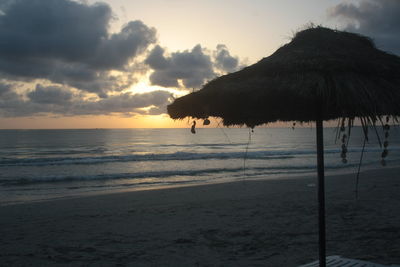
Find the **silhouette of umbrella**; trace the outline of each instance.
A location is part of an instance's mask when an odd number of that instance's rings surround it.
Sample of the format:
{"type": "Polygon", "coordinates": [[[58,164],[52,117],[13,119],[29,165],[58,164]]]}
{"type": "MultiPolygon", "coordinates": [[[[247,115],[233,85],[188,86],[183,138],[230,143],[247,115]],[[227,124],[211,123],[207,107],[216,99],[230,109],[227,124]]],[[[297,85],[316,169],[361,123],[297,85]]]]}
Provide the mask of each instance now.
{"type": "Polygon", "coordinates": [[[320,266],[325,266],[325,207],[323,141],[323,121],[337,118],[351,122],[359,117],[364,126],[370,123],[374,125],[385,115],[396,116],[400,115],[400,57],[378,50],[369,38],[353,33],[339,31],[321,27],[315,27],[298,32],[290,42],[280,48],[270,56],[240,71],[222,76],[208,83],[200,90],[177,99],[167,109],[172,119],[182,119],[188,116],[204,120],[210,116],[223,118],[223,125],[246,125],[252,128],[258,125],[278,121],[316,122],[318,182],[320,266]]]}

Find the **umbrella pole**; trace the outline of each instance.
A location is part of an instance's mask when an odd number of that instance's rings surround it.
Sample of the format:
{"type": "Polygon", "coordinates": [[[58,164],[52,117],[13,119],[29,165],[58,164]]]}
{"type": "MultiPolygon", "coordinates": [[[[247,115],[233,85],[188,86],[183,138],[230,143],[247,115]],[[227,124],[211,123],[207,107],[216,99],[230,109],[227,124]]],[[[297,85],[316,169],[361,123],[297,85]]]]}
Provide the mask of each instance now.
{"type": "Polygon", "coordinates": [[[325,196],[324,173],[324,160],[323,127],[322,115],[318,117],[316,121],[316,128],[317,150],[317,159],[318,181],[318,193],[319,225],[319,267],[326,267],[326,249],[325,226],[325,196]]]}

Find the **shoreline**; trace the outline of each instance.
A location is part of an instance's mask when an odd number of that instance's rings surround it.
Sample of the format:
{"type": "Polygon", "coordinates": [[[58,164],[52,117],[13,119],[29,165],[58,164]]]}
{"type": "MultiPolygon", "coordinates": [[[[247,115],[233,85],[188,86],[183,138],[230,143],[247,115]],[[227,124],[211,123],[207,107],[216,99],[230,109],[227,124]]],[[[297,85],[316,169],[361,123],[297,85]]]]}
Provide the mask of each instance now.
{"type": "MultiPolygon", "coordinates": [[[[316,168],[315,172],[295,174],[297,173],[287,173],[275,174],[267,176],[263,175],[255,176],[249,176],[241,178],[221,180],[217,181],[206,181],[187,183],[166,185],[154,186],[142,186],[125,188],[115,189],[109,189],[96,191],[82,192],[69,195],[65,195],[60,197],[55,197],[40,199],[32,199],[0,203],[0,207],[18,205],[23,205],[33,203],[39,203],[51,201],[59,201],[107,195],[112,194],[121,194],[133,192],[160,190],[167,190],[176,188],[189,187],[208,186],[233,183],[243,183],[257,181],[282,180],[303,179],[312,179],[309,177],[314,177],[316,183],[316,168]]],[[[342,169],[344,170],[336,170],[332,171],[326,170],[325,174],[325,178],[328,179],[333,176],[347,175],[356,177],[356,170],[342,169]]],[[[383,170],[382,171],[393,169],[398,169],[400,174],[400,167],[390,165],[385,167],[377,166],[364,166],[360,172],[360,178],[366,172],[383,170]]]]}
{"type": "MultiPolygon", "coordinates": [[[[316,260],[318,256],[317,247],[317,199],[316,188],[312,185],[316,180],[314,176],[304,178],[257,180],[153,190],[116,193],[5,206],[0,207],[2,241],[0,252],[0,262],[10,266],[78,266],[95,264],[132,266],[295,266],[316,260]]],[[[327,254],[372,261],[384,264],[400,264],[400,197],[398,193],[400,189],[399,168],[387,168],[361,172],[358,201],[354,195],[355,174],[326,176],[327,228],[327,254]]]]}

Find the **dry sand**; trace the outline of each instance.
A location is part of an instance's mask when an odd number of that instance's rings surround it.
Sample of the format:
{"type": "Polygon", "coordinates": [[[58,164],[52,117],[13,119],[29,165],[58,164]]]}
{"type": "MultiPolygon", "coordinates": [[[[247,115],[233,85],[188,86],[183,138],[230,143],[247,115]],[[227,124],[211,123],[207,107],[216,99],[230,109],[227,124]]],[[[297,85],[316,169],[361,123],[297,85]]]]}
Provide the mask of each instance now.
{"type": "MultiPolygon", "coordinates": [[[[130,192],[0,207],[0,266],[294,266],[318,259],[317,236],[316,196],[315,177],[279,180],[250,181],[149,191],[130,192]]],[[[327,255],[339,255],[387,264],[400,264],[400,169],[382,168],[362,173],[360,184],[360,199],[355,201],[354,190],[355,175],[327,176],[327,255]]]]}

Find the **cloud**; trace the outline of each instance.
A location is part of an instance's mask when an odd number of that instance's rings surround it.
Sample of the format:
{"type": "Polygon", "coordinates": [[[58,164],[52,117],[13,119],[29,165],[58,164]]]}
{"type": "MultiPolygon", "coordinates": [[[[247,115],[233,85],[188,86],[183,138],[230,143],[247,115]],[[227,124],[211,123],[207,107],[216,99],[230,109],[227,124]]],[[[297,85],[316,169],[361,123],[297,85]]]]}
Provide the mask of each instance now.
{"type": "Polygon", "coordinates": [[[192,50],[188,50],[173,53],[169,56],[165,56],[165,50],[159,46],[156,46],[150,53],[145,62],[154,70],[150,77],[151,84],[167,87],[180,87],[179,80],[181,80],[184,87],[189,88],[198,87],[202,85],[206,79],[209,79],[215,76],[215,74],[210,56],[205,53],[201,45],[196,45],[192,50]]]}
{"type": "Polygon", "coordinates": [[[80,104],[78,109],[74,114],[81,114],[85,115],[90,114],[103,114],[122,113],[127,114],[134,115],[134,113],[146,113],[140,109],[151,107],[165,107],[170,103],[171,93],[164,91],[152,91],[152,92],[140,94],[125,93],[96,101],[88,102],[84,102],[80,104]]]}
{"type": "Polygon", "coordinates": [[[120,114],[133,116],[137,114],[149,114],[154,115],[164,113],[171,100],[171,95],[166,89],[142,94],[133,94],[129,90],[139,79],[150,71],[150,82],[154,85],[179,88],[184,90],[199,87],[205,82],[220,74],[238,70],[239,58],[232,56],[225,45],[218,45],[215,51],[206,50],[199,44],[189,50],[168,53],[166,48],[157,45],[157,30],[138,20],[128,21],[119,31],[109,32],[114,15],[109,5],[104,3],[89,4],[85,1],[61,0],[0,0],[0,117],[38,116],[48,114],[72,116],[79,115],[97,115],[120,114]]]}
{"type": "Polygon", "coordinates": [[[101,42],[101,43],[92,62],[89,62],[94,66],[108,69],[112,68],[117,69],[121,68],[127,64],[129,59],[145,51],[150,44],[155,43],[156,39],[156,31],[154,28],[150,28],[140,21],[130,21],[127,25],[122,28],[121,32],[112,35],[105,41],[101,42]]]}
{"type": "Polygon", "coordinates": [[[210,52],[207,50],[202,48],[200,44],[197,44],[192,50],[178,51],[166,56],[166,50],[158,45],[154,47],[147,57],[145,61],[153,71],[150,77],[151,84],[167,87],[175,87],[184,89],[197,88],[204,84],[206,81],[215,77],[219,74],[238,70],[239,62],[239,58],[231,56],[226,46],[220,44],[214,52],[210,52]]]}
{"type": "Polygon", "coordinates": [[[112,9],[106,4],[98,3],[91,5],[69,0],[10,0],[1,6],[0,25],[0,72],[2,76],[12,80],[46,79],[54,83],[70,85],[78,89],[103,95],[110,91],[118,90],[120,81],[110,74],[110,70],[118,70],[126,75],[131,75],[127,70],[128,64],[156,41],[156,30],[149,27],[140,21],[129,21],[119,32],[110,34],[109,29],[112,18],[112,9]]]}
{"type": "Polygon", "coordinates": [[[344,28],[349,31],[356,32],[372,37],[381,49],[395,53],[400,54],[400,1],[396,0],[361,0],[359,4],[345,3],[341,3],[329,9],[328,14],[330,17],[342,19],[344,23],[344,28]]]}
{"type": "Polygon", "coordinates": [[[73,95],[72,92],[61,87],[53,86],[51,86],[45,87],[37,83],[36,88],[36,89],[28,93],[27,96],[32,102],[42,104],[56,104],[61,105],[67,103],[71,101],[73,95]]]}
{"type": "Polygon", "coordinates": [[[230,72],[237,71],[239,66],[239,59],[236,57],[231,56],[230,53],[227,48],[226,45],[220,44],[219,44],[214,54],[215,60],[215,66],[219,69],[225,72],[230,72]]]}
{"type": "Polygon", "coordinates": [[[2,97],[9,93],[10,92],[12,87],[8,84],[4,84],[0,83],[0,97],[2,97]]]}
{"type": "Polygon", "coordinates": [[[146,114],[157,115],[165,112],[165,107],[171,102],[171,93],[162,90],[139,94],[134,94],[129,92],[111,96],[105,99],[99,98],[95,99],[86,97],[82,94],[72,92],[66,88],[59,86],[44,86],[37,84],[34,90],[30,91],[26,95],[15,93],[11,85],[0,85],[0,115],[4,117],[37,116],[49,114],[66,116],[85,115],[99,115],[122,114],[129,116],[134,116],[137,114],[146,114]]]}

